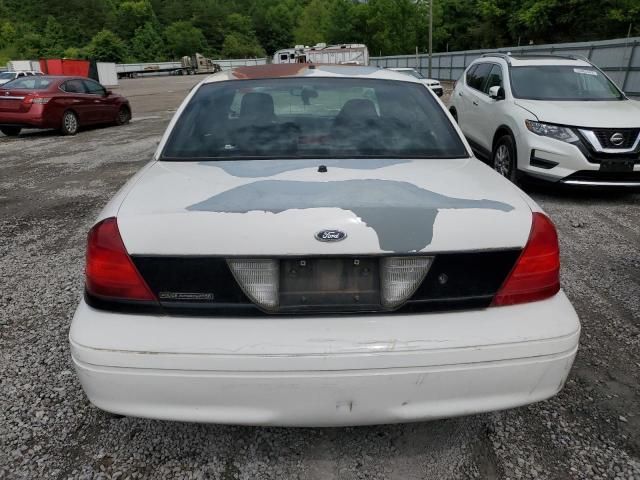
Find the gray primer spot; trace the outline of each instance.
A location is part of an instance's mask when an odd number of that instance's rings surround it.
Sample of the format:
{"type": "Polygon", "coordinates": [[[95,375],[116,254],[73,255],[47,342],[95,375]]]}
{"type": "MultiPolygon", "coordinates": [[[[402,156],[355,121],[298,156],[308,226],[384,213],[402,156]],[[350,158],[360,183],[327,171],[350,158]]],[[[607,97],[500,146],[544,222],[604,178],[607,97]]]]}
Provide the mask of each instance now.
{"type": "Polygon", "coordinates": [[[191,211],[204,211],[226,213],[246,213],[252,211],[263,211],[277,213],[292,209],[335,208],[351,211],[376,232],[381,250],[397,252],[419,251],[432,242],[434,222],[440,209],[491,209],[506,212],[513,210],[512,205],[490,200],[470,200],[451,197],[426,190],[407,182],[373,179],[324,182],[313,182],[270,180],[258,181],[228,190],[187,208],[191,211]]]}
{"type": "Polygon", "coordinates": [[[309,168],[316,168],[320,165],[326,165],[329,169],[334,168],[368,170],[372,170],[400,164],[410,163],[412,160],[390,159],[345,159],[345,160],[333,159],[317,160],[299,159],[293,160],[265,160],[243,161],[212,161],[200,162],[199,165],[206,166],[219,167],[227,173],[236,177],[249,178],[256,178],[273,176],[284,172],[309,168]]]}

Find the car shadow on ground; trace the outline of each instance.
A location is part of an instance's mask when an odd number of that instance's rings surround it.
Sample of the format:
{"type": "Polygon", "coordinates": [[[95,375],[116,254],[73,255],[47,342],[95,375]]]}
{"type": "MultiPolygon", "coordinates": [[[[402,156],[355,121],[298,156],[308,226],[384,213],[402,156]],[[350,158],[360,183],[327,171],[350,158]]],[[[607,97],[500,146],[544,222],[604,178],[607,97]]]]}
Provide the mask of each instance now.
{"type": "MultiPolygon", "coordinates": [[[[19,136],[7,136],[0,133],[0,141],[5,141],[17,139],[37,138],[58,137],[64,137],[59,130],[53,129],[26,129],[21,132],[19,136]]],[[[110,124],[101,124],[97,125],[82,126],[76,135],[81,135],[82,133],[116,127],[118,125],[110,124]]],[[[72,135],[67,137],[73,137],[72,135]]]]}

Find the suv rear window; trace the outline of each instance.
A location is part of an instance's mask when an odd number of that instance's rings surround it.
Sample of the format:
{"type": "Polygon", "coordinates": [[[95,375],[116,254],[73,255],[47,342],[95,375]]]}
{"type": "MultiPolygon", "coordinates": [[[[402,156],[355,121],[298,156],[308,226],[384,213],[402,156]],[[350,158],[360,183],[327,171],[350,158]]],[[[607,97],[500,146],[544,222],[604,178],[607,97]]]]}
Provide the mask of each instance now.
{"type": "Polygon", "coordinates": [[[374,157],[437,158],[460,158],[469,156],[462,141],[440,106],[423,85],[407,82],[367,79],[296,77],[292,78],[229,81],[203,85],[195,94],[178,120],[161,157],[172,160],[252,158],[368,158],[374,157]]]}

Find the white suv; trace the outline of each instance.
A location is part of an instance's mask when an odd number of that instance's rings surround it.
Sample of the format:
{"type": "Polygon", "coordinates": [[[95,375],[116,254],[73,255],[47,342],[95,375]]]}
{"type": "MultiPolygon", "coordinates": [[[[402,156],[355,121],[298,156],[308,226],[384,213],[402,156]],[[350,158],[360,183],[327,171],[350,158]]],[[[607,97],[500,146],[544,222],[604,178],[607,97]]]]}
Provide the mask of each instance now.
{"type": "Polygon", "coordinates": [[[474,61],[456,84],[449,109],[478,156],[488,161],[498,172],[514,181],[524,175],[564,184],[640,187],[640,102],[628,99],[603,72],[589,62],[578,57],[558,56],[512,56],[504,54],[487,54],[474,61]]]}

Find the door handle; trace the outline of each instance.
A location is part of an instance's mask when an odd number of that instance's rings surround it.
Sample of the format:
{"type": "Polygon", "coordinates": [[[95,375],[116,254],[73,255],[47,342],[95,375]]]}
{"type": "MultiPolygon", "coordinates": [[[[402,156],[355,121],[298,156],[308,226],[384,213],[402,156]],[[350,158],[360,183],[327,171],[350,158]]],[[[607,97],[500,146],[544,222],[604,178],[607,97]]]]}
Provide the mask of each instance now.
{"type": "Polygon", "coordinates": [[[478,106],[478,102],[476,101],[474,101],[472,102],[474,106],[478,106]]]}
{"type": "Polygon", "coordinates": [[[458,94],[461,98],[463,95],[463,93],[462,92],[458,92],[458,94]]]}

